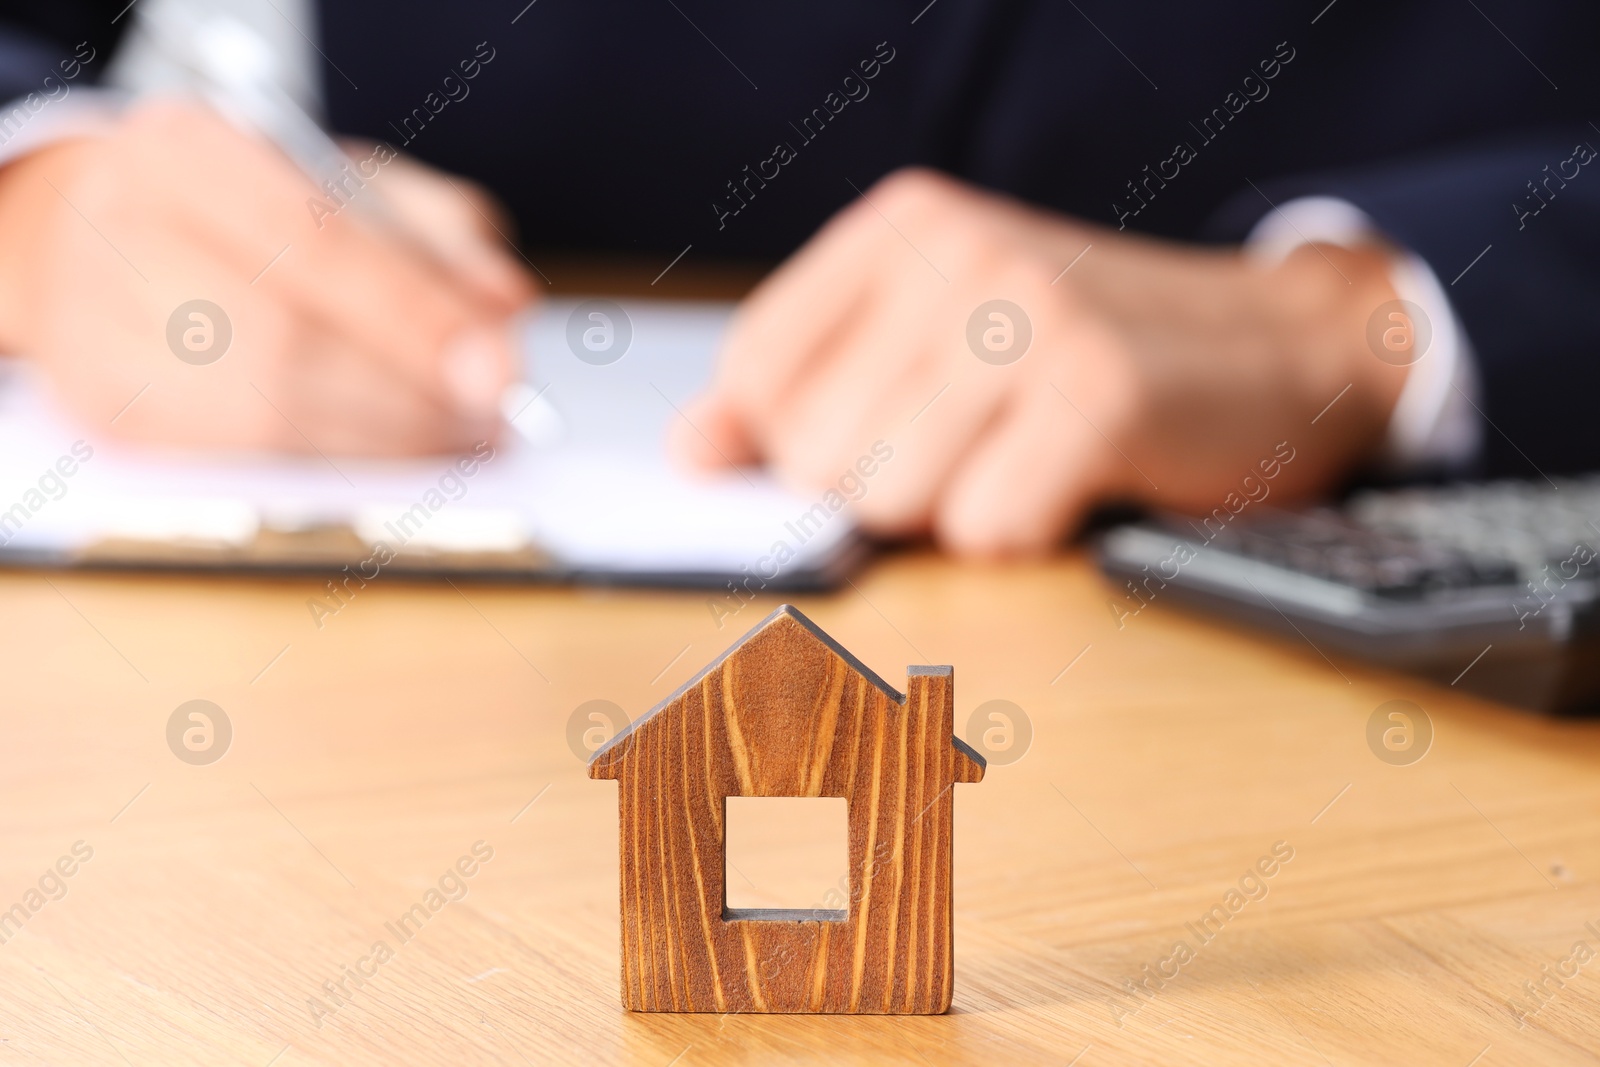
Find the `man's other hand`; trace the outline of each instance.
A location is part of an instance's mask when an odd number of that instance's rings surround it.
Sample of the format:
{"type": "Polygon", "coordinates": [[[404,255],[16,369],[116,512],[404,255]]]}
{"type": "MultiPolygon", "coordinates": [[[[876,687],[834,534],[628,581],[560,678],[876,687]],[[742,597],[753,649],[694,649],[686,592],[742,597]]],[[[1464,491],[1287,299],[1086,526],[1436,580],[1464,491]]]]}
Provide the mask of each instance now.
{"type": "Polygon", "coordinates": [[[1395,294],[1389,282],[1390,252],[1306,245],[1269,270],[1238,253],[1134,237],[1041,212],[928,172],[904,171],[884,179],[836,217],[743,303],[730,329],[713,384],[673,427],[671,445],[680,459],[701,469],[766,461],[781,480],[806,492],[832,485],[880,438],[895,450],[855,506],[865,528],[888,537],[930,533],[952,552],[984,556],[1039,553],[1054,545],[1099,501],[1134,500],[1203,514],[1219,506],[1266,462],[1276,471],[1271,490],[1285,502],[1323,491],[1378,449],[1407,370],[1378,360],[1364,340],[1369,315],[1395,294]]]}

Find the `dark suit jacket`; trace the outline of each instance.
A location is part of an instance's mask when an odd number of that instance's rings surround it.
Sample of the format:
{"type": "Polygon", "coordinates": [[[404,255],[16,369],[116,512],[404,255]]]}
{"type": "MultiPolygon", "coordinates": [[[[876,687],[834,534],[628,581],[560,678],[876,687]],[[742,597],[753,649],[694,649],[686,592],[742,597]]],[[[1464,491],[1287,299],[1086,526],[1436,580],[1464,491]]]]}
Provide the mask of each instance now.
{"type": "MultiPolygon", "coordinates": [[[[1600,171],[1586,159],[1600,143],[1600,10],[1591,4],[1487,0],[1310,0],[1151,5],[1094,0],[898,0],[892,3],[695,0],[471,0],[443,6],[423,0],[322,0],[318,29],[330,123],[341,132],[371,136],[484,182],[509,203],[531,244],[646,253],[666,264],[692,243],[691,257],[781,257],[877,177],[902,164],[922,163],[1067,213],[1168,238],[1237,241],[1272,203],[1315,192],[1348,198],[1434,267],[1465,325],[1484,377],[1483,407],[1489,420],[1485,474],[1600,468],[1600,434],[1589,428],[1600,392],[1600,171]]],[[[109,53],[126,18],[110,23],[127,0],[0,3],[0,95],[28,92],[85,38],[109,53]]]]}

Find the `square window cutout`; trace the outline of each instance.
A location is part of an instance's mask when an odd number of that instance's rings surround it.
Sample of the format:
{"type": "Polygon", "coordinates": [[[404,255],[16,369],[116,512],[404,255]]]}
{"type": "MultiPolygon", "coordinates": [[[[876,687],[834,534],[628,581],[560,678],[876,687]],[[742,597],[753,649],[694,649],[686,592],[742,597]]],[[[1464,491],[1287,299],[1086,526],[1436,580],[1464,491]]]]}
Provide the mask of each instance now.
{"type": "Polygon", "coordinates": [[[725,920],[781,920],[810,919],[845,922],[848,918],[848,802],[842,797],[726,797],[725,802],[725,920]]]}

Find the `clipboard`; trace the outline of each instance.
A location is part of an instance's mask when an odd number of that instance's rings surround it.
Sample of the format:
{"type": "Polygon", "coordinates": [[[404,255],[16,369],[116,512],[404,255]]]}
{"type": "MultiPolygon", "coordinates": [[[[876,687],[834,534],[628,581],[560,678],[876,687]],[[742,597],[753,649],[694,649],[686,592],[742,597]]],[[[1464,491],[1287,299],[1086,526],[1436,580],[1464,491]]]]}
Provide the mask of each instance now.
{"type": "Polygon", "coordinates": [[[758,471],[731,472],[701,481],[672,469],[661,449],[667,425],[707,378],[731,305],[650,300],[589,300],[549,301],[524,326],[528,381],[540,402],[518,417],[542,419],[538,432],[481,444],[463,455],[389,461],[188,452],[130,447],[61,415],[26,365],[10,364],[0,381],[0,566],[307,575],[337,582],[393,574],[418,578],[597,583],[733,589],[742,597],[765,590],[824,590],[840,582],[870,551],[845,507],[789,492],[758,471]],[[581,339],[596,305],[630,333],[625,353],[604,363],[586,357],[581,339]]]}

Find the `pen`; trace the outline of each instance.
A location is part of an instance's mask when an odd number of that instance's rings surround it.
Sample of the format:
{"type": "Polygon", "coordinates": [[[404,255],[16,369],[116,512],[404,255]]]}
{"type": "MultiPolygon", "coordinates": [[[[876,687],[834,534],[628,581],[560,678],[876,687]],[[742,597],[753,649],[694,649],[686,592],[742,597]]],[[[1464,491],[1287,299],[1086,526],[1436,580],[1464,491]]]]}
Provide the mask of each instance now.
{"type": "MultiPolygon", "coordinates": [[[[340,184],[352,166],[351,158],[284,88],[276,76],[276,58],[256,30],[227,15],[196,16],[191,10],[157,6],[152,29],[161,52],[186,72],[195,91],[213,108],[240,128],[262,136],[280,150],[319,188],[340,184]]],[[[540,391],[520,379],[506,388],[498,403],[503,420],[524,439],[535,445],[548,445],[562,435],[561,416],[540,391]]],[[[428,236],[408,225],[372,182],[345,201],[369,223],[399,237],[436,261],[443,258],[428,236]]]]}

